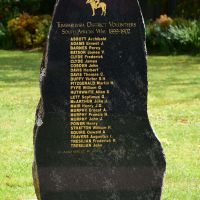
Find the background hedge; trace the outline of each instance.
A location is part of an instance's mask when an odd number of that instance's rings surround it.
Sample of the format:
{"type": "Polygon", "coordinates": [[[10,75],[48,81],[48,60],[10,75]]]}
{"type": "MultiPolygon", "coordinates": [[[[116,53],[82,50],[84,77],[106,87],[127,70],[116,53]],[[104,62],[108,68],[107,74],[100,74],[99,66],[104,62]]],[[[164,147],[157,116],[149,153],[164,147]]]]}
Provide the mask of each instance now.
{"type": "MultiPolygon", "coordinates": [[[[169,0],[146,0],[154,4],[158,4],[161,6],[161,10],[164,14],[159,17],[161,18],[154,20],[149,20],[146,24],[147,47],[149,52],[170,53],[198,53],[200,50],[200,24],[199,20],[200,16],[200,5],[199,0],[182,0],[177,2],[179,2],[174,12],[173,16],[169,17],[164,13],[169,2],[169,0]]],[[[57,0],[0,0],[0,49],[13,49],[17,48],[22,49],[28,49],[32,48],[43,47],[48,31],[51,19],[50,15],[52,14],[54,4],[57,0]]]]}

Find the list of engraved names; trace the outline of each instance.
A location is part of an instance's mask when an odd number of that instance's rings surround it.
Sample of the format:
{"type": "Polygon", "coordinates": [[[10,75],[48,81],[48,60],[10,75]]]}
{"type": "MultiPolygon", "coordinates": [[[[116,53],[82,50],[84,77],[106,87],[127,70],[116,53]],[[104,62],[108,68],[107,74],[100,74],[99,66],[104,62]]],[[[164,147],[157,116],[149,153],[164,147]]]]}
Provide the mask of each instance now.
{"type": "Polygon", "coordinates": [[[112,128],[110,125],[106,125],[102,122],[108,117],[108,113],[106,107],[107,102],[108,104],[108,96],[110,92],[109,88],[113,86],[113,81],[108,81],[104,74],[100,69],[100,64],[104,57],[105,53],[104,49],[104,45],[108,39],[105,37],[78,37],[71,37],[70,42],[70,125],[71,147],[74,148],[100,148],[106,143],[114,143],[117,141],[108,133],[112,128]]]}

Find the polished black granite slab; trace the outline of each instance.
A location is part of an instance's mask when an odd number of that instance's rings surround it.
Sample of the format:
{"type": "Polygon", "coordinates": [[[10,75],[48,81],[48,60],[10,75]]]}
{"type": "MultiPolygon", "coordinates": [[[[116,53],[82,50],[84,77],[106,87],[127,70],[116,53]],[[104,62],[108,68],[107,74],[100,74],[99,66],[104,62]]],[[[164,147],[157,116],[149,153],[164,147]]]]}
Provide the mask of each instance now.
{"type": "Polygon", "coordinates": [[[102,1],[70,0],[58,0],[55,6],[53,17],[46,48],[41,66],[40,78],[41,92],[41,98],[36,113],[36,118],[34,130],[34,146],[35,158],[33,166],[33,174],[36,192],[38,199],[44,200],[157,200],[161,198],[163,179],[166,165],[162,147],[149,122],[147,111],[147,97],[148,91],[145,31],[141,11],[137,0],[106,0],[102,1]]]}

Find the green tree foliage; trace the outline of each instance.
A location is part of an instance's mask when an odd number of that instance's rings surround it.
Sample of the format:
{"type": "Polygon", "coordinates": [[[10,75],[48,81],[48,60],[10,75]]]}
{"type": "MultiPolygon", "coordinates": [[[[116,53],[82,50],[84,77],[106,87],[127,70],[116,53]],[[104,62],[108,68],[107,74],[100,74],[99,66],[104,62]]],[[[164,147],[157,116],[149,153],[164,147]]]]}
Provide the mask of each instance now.
{"type": "Polygon", "coordinates": [[[182,0],[177,7],[176,12],[175,12],[177,16],[186,18],[195,19],[200,19],[200,0],[182,0]]]}
{"type": "Polygon", "coordinates": [[[51,15],[53,11],[54,5],[56,1],[57,0],[41,0],[40,5],[40,9],[39,10],[40,14],[50,14],[51,15]]]}
{"type": "Polygon", "coordinates": [[[56,0],[0,0],[0,22],[4,24],[5,25],[9,19],[11,19],[17,16],[21,13],[25,12],[33,15],[44,14],[52,14],[54,3],[55,5],[56,0]]]}
{"type": "Polygon", "coordinates": [[[24,12],[35,12],[39,9],[40,5],[40,0],[0,0],[0,19],[3,24],[6,24],[9,19],[16,17],[19,13],[24,12]]]}
{"type": "Polygon", "coordinates": [[[166,14],[167,12],[169,0],[148,0],[149,3],[154,4],[159,4],[161,8],[161,12],[162,14],[166,14]]]}
{"type": "MultiPolygon", "coordinates": [[[[174,9],[174,14],[176,17],[180,17],[190,19],[200,19],[200,0],[179,0],[178,2],[177,0],[177,5],[175,11],[174,9]]],[[[160,5],[162,14],[166,14],[167,13],[168,5],[172,0],[148,0],[149,3],[156,5],[160,5]]]]}

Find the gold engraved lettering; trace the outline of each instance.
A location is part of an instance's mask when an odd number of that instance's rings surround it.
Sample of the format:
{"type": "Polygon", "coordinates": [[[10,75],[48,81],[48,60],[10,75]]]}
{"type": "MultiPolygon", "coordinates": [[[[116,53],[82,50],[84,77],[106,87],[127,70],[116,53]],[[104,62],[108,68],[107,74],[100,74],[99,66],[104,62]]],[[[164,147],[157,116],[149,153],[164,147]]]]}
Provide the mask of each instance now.
{"type": "MultiPolygon", "coordinates": [[[[109,115],[106,104],[109,103],[107,99],[110,92],[109,88],[115,83],[107,79],[103,71],[101,71],[100,62],[104,58],[105,50],[103,49],[104,45],[107,40],[107,37],[72,37],[70,40],[70,126],[71,144],[71,148],[101,148],[104,144],[108,144],[115,143],[115,139],[108,132],[113,128],[109,125],[103,125],[102,121],[106,119],[109,115]]],[[[96,23],[88,22],[87,25],[89,27],[98,27],[98,28],[108,26],[104,23],[96,23]]]]}

